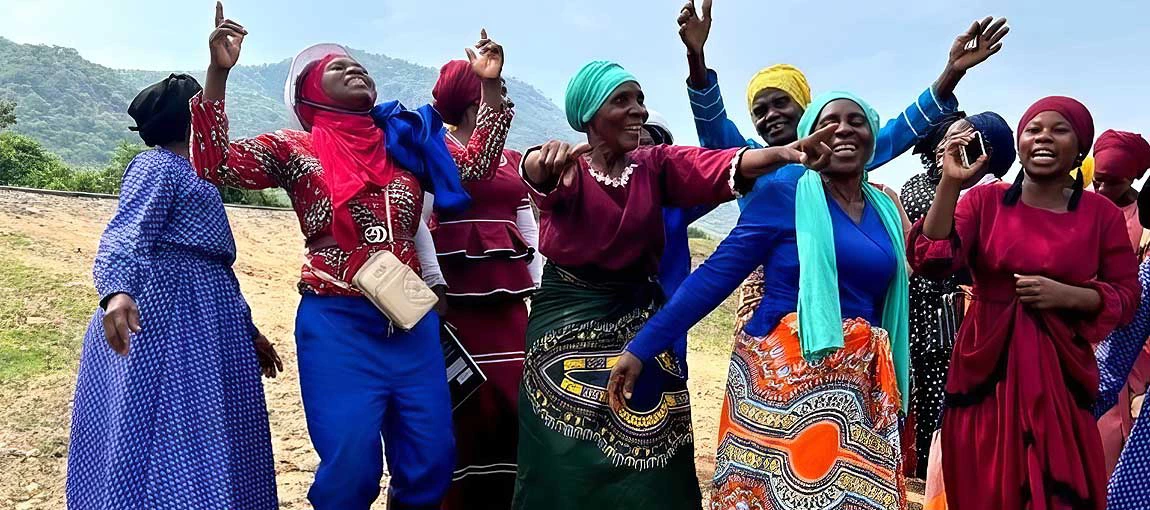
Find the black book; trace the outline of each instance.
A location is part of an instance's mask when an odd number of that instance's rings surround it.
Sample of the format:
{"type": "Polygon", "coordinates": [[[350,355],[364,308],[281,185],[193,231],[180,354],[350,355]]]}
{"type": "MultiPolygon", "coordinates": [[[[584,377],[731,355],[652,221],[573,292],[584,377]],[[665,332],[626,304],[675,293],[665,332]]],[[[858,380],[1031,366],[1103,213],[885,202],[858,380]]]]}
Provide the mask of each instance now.
{"type": "Polygon", "coordinates": [[[447,377],[451,394],[453,410],[457,409],[463,402],[476,392],[481,385],[486,381],[486,376],[460,342],[456,328],[447,322],[441,322],[440,337],[446,365],[447,377]]]}

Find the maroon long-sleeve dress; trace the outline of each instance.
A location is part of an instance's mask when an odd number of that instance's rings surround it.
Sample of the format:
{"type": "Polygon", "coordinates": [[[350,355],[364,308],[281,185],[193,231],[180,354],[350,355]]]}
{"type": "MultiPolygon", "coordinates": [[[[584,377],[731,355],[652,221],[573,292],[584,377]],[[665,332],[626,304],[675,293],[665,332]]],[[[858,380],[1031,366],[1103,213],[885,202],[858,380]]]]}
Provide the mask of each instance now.
{"type": "Polygon", "coordinates": [[[968,193],[956,206],[954,231],[949,239],[931,240],[922,233],[922,219],[913,228],[907,253],[914,272],[940,278],[965,267],[973,276],[975,297],[960,330],[951,361],[946,388],[947,407],[942,429],[943,460],[948,502],[953,510],[1012,509],[1104,509],[1107,496],[1102,447],[1091,410],[1098,388],[1098,367],[1091,347],[1119,325],[1130,321],[1139,299],[1137,264],[1120,211],[1103,197],[1085,192],[1077,209],[1063,213],[1032,207],[1020,202],[1012,207],[1002,204],[1007,184],[981,186],[968,193]],[[1016,275],[1039,275],[1064,283],[1096,289],[1102,298],[1102,310],[1092,316],[1056,310],[1039,311],[1019,303],[1015,290],[1016,275]]]}

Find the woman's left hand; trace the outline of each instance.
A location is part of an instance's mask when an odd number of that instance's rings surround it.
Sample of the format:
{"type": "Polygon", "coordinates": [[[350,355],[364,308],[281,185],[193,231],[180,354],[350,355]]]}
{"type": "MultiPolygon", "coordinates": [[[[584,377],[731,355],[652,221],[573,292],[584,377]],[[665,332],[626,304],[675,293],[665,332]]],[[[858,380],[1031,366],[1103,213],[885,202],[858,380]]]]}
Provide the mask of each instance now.
{"type": "Polygon", "coordinates": [[[1089,308],[1082,298],[1082,292],[1091,292],[1097,295],[1096,291],[1081,288],[1069,285],[1041,276],[1016,275],[1016,293],[1023,304],[1038,310],[1049,310],[1056,309],[1073,310],[1089,308]]]}
{"type": "Polygon", "coordinates": [[[980,21],[975,21],[967,31],[957,37],[950,50],[948,63],[951,68],[959,73],[964,72],[985,61],[991,56],[1000,51],[1002,47],[1001,40],[1006,36],[1010,29],[1005,18],[995,19],[989,16],[980,21]]]}
{"type": "Polygon", "coordinates": [[[487,31],[483,29],[479,40],[475,45],[474,49],[470,48],[465,49],[473,70],[480,79],[487,80],[500,80],[504,61],[504,52],[502,46],[488,38],[487,31]]]}
{"type": "Polygon", "coordinates": [[[283,364],[275,349],[267,338],[261,333],[257,333],[254,342],[257,355],[262,374],[266,377],[271,378],[275,378],[278,372],[283,372],[283,364]]]}
{"type": "Polygon", "coordinates": [[[607,387],[608,403],[614,411],[619,412],[625,404],[632,396],[635,382],[643,370],[643,362],[630,352],[624,351],[620,356],[610,374],[607,387]]]}

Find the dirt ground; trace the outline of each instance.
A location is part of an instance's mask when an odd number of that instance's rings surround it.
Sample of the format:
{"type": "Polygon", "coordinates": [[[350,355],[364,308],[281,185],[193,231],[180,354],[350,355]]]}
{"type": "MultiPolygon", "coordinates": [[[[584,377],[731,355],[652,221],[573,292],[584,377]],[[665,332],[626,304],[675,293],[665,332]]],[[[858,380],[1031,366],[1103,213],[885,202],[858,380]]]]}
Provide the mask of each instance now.
{"type": "MultiPolygon", "coordinates": [[[[255,323],[274,342],[286,365],[286,372],[274,380],[265,380],[281,506],[284,510],[309,508],[305,497],[318,461],[308,439],[295,368],[293,320],[298,298],[294,288],[302,258],[302,242],[294,214],[286,212],[232,208],[228,211],[239,251],[236,272],[253,311],[255,323]]],[[[70,369],[0,386],[0,498],[0,508],[31,509],[64,509],[64,479],[71,403],[76,367],[74,363],[70,369]]],[[[19,261],[46,273],[62,276],[76,289],[91,289],[91,268],[100,235],[116,206],[115,200],[50,196],[0,190],[0,236],[15,234],[35,241],[10,253],[19,261]]],[[[717,423],[727,371],[727,356],[720,348],[696,346],[693,340],[690,356],[696,439],[696,455],[699,479],[706,482],[713,471],[717,423]]],[[[385,508],[381,501],[375,508],[385,508]]]]}

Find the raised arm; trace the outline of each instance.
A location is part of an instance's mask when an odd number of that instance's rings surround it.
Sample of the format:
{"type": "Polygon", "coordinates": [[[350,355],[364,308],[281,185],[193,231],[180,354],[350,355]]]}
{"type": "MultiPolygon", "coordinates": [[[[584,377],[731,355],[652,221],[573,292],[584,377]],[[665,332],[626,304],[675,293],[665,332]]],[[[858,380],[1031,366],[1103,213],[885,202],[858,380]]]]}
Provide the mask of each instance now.
{"type": "Polygon", "coordinates": [[[956,38],[950,49],[947,62],[938,79],[899,115],[886,122],[876,137],[876,148],[874,156],[868,168],[872,169],[880,167],[904,153],[929,133],[931,128],[945,116],[958,110],[958,102],[954,94],[955,88],[967,71],[988,59],[1002,48],[1001,41],[1009,31],[1005,18],[995,20],[989,17],[973,23],[970,28],[956,38]]]}
{"type": "Polygon", "coordinates": [[[972,138],[973,130],[969,129],[953,137],[947,145],[943,163],[943,176],[937,188],[934,200],[925,217],[913,225],[908,241],[907,256],[914,272],[930,278],[944,278],[967,266],[968,255],[972,250],[976,241],[978,228],[978,212],[982,202],[981,198],[986,188],[972,190],[959,206],[958,202],[959,192],[964,181],[979,172],[986,163],[986,155],[982,156],[969,169],[959,162],[959,153],[972,138]]]}
{"type": "Polygon", "coordinates": [[[228,75],[238,60],[246,30],[236,22],[224,18],[222,3],[216,2],[216,27],[209,39],[211,59],[206,75],[204,91],[191,100],[192,128],[191,161],[200,177],[215,184],[251,189],[261,189],[279,186],[279,181],[274,177],[281,170],[287,158],[284,149],[274,136],[268,135],[246,140],[229,141],[229,124],[225,109],[225,100],[228,75]]]}
{"type": "Polygon", "coordinates": [[[474,48],[467,48],[466,52],[474,73],[479,77],[481,85],[481,98],[475,126],[465,147],[461,148],[454,145],[448,146],[459,169],[461,178],[466,181],[489,178],[495,170],[494,162],[498,161],[504,148],[507,136],[514,114],[513,108],[504,100],[502,71],[504,62],[504,51],[500,45],[489,39],[485,28],[474,48]]]}
{"type": "Polygon", "coordinates": [[[711,28],[711,0],[703,0],[701,17],[696,11],[694,1],[691,0],[682,8],[678,19],[680,36],[687,50],[687,57],[690,73],[687,83],[690,103],[701,147],[720,149],[748,146],[758,147],[758,144],[743,137],[733,122],[728,118],[717,81],[717,74],[707,68],[704,55],[704,47],[711,28]]]}

